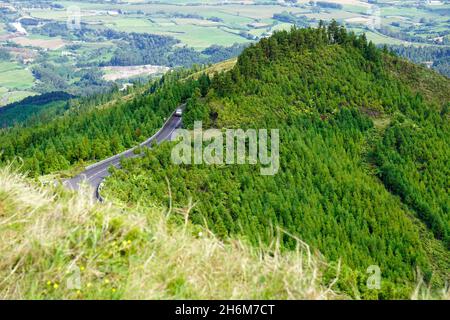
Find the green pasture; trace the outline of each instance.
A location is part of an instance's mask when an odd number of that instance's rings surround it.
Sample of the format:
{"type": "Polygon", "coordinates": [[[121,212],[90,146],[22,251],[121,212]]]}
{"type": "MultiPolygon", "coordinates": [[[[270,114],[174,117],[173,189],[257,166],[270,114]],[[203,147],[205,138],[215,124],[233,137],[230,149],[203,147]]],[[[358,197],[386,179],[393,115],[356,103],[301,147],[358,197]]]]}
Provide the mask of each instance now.
{"type": "Polygon", "coordinates": [[[0,65],[0,86],[8,89],[12,89],[23,90],[28,89],[32,87],[34,82],[34,78],[30,70],[26,69],[19,65],[15,63],[7,62],[2,62],[0,65]]]}

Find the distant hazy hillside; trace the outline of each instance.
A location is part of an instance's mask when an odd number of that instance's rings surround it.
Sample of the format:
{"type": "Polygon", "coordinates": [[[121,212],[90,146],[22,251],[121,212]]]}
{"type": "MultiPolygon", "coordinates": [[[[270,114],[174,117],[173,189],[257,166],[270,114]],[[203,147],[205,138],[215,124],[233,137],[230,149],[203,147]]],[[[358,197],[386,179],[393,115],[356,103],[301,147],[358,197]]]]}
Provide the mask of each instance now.
{"type": "Polygon", "coordinates": [[[174,225],[168,218],[174,215],[179,215],[181,211],[165,212],[161,209],[133,209],[117,206],[94,204],[89,194],[69,195],[61,190],[37,187],[24,177],[6,168],[0,168],[0,276],[0,299],[7,299],[328,299],[345,298],[333,291],[334,277],[338,276],[338,270],[330,268],[329,286],[322,285],[322,275],[328,268],[320,257],[311,254],[306,246],[299,244],[299,251],[281,253],[275,239],[271,248],[255,249],[240,240],[220,241],[206,229],[188,224],[174,225]]]}

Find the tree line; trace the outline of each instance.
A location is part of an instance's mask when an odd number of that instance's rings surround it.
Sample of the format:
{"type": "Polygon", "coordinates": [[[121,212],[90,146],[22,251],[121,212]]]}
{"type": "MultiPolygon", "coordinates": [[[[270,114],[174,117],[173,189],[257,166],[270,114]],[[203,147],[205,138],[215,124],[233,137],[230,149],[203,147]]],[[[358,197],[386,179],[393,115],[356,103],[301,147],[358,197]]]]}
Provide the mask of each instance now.
{"type": "MultiPolygon", "coordinates": [[[[443,286],[448,279],[449,257],[447,242],[449,214],[447,157],[450,147],[444,140],[448,134],[447,95],[439,106],[427,100],[404,80],[410,69],[392,70],[388,61],[401,61],[386,49],[378,49],[363,36],[357,36],[334,23],[327,26],[321,23],[320,27],[277,32],[271,37],[249,47],[239,56],[237,64],[231,71],[217,74],[210,79],[202,78],[205,90],[197,89],[188,101],[183,120],[188,129],[197,120],[202,120],[206,127],[227,128],[278,128],[280,132],[280,172],[272,177],[260,176],[258,166],[244,165],[174,165],[169,158],[172,145],[167,144],[149,151],[144,158],[124,160],[122,170],[114,170],[105,190],[108,195],[126,202],[148,205],[167,205],[169,201],[167,178],[170,183],[170,200],[177,207],[187,207],[191,200],[196,204],[190,215],[192,223],[205,224],[219,236],[241,235],[256,245],[269,243],[280,229],[284,249],[295,249],[297,237],[317,248],[331,261],[342,259],[344,270],[339,286],[350,293],[356,290],[364,297],[408,297],[412,289],[416,267],[420,269],[433,286],[443,286]],[[366,268],[374,263],[383,270],[383,290],[376,293],[365,288],[366,268]],[[374,125],[386,118],[392,120],[386,127],[374,125]],[[406,132],[399,120],[412,126],[406,132]],[[417,221],[423,221],[428,230],[420,228],[417,221]]],[[[425,71],[425,78],[434,75],[425,71]]]]}

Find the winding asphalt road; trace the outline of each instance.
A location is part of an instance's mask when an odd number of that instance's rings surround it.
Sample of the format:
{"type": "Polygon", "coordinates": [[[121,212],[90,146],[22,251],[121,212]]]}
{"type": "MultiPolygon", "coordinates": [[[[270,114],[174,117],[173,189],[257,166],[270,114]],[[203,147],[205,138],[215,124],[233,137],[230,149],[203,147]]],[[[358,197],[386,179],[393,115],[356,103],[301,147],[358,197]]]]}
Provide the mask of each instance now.
{"type": "MultiPolygon", "coordinates": [[[[181,127],[182,119],[180,116],[176,116],[174,112],[169,118],[163,126],[156,134],[139,145],[126,151],[87,167],[82,173],[68,180],[64,181],[64,185],[70,189],[75,190],[79,189],[80,184],[87,183],[92,186],[95,192],[94,197],[101,200],[99,193],[99,186],[106,177],[110,175],[109,170],[111,166],[119,168],[121,159],[126,158],[132,158],[140,156],[139,154],[135,154],[134,151],[137,147],[151,147],[153,143],[160,143],[171,139],[172,134],[177,128],[181,127]]],[[[177,107],[183,109],[184,109],[184,105],[177,107]]]]}

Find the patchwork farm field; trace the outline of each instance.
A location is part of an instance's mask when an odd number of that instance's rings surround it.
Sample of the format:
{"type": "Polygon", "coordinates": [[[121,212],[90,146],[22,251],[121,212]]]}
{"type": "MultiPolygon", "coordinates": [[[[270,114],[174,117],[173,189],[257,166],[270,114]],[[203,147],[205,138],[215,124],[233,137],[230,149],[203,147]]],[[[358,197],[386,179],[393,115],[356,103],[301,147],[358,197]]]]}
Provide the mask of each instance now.
{"type": "Polygon", "coordinates": [[[145,65],[141,66],[128,66],[104,67],[103,69],[106,74],[102,77],[106,80],[110,81],[114,81],[120,79],[125,79],[137,76],[163,74],[168,71],[168,68],[159,66],[145,65]]]}
{"type": "MultiPolygon", "coordinates": [[[[288,10],[291,14],[303,15],[313,20],[325,20],[354,18],[356,13],[365,13],[367,9],[367,3],[349,0],[344,2],[346,10],[337,10],[317,12],[313,12],[307,7],[308,1],[298,1],[303,7],[288,7],[277,5],[247,5],[237,4],[219,5],[218,2],[200,6],[196,5],[187,5],[185,1],[170,1],[158,3],[146,4],[139,2],[124,4],[98,4],[92,3],[59,1],[58,4],[65,7],[76,6],[80,8],[82,21],[89,24],[101,25],[118,31],[148,33],[171,36],[179,40],[184,44],[199,50],[215,44],[220,45],[230,45],[234,43],[247,43],[251,40],[244,36],[242,32],[246,32],[257,37],[284,28],[285,22],[274,19],[274,15],[282,13],[288,10]],[[113,10],[131,13],[124,15],[110,15],[113,10]],[[266,27],[253,27],[259,24],[266,27]]],[[[53,10],[32,10],[29,14],[36,18],[63,21],[67,20],[67,16],[64,10],[57,11],[53,10]]],[[[290,27],[294,23],[288,23],[290,27]]]]}
{"type": "MultiPolygon", "coordinates": [[[[306,0],[291,1],[259,0],[239,1],[161,0],[157,1],[139,0],[124,0],[118,3],[83,1],[53,1],[52,5],[29,0],[21,1],[0,1],[0,10],[3,5],[13,7],[15,11],[3,10],[0,16],[0,50],[9,51],[12,64],[11,70],[4,70],[0,75],[0,97],[15,90],[16,95],[63,90],[76,94],[90,94],[82,89],[87,85],[86,81],[94,83],[100,88],[108,88],[107,67],[158,65],[169,67],[189,66],[229,59],[237,55],[244,46],[280,30],[288,30],[295,25],[299,27],[316,26],[320,20],[327,22],[334,20],[359,34],[366,33],[368,39],[379,45],[406,45],[416,47],[449,48],[450,44],[450,5],[448,1],[434,1],[428,4],[418,1],[401,1],[378,0],[376,4],[361,0],[328,0],[317,2],[306,0]],[[168,46],[161,43],[152,48],[127,48],[127,43],[133,39],[135,33],[149,37],[163,36],[168,46]],[[82,34],[67,30],[68,11],[75,9],[79,10],[82,34]],[[220,53],[213,46],[221,46],[220,53]],[[45,59],[44,67],[39,63],[45,59]],[[225,49],[234,45],[234,49],[225,49]]],[[[9,99],[0,99],[0,105],[9,99]]],[[[0,54],[0,62],[7,62],[8,58],[2,60],[0,54]]],[[[121,81],[126,81],[126,77],[119,77],[121,81]]]]}
{"type": "Polygon", "coordinates": [[[6,62],[2,62],[0,65],[0,87],[8,89],[28,89],[32,87],[34,80],[34,78],[30,70],[22,68],[20,65],[13,63],[6,62]]]}
{"type": "MultiPolygon", "coordinates": [[[[82,21],[126,32],[152,33],[171,36],[179,40],[184,44],[200,50],[214,44],[229,45],[236,43],[246,43],[251,40],[245,34],[253,35],[257,38],[285,28],[284,24],[294,25],[295,21],[281,20],[275,16],[287,12],[293,17],[305,17],[310,25],[314,25],[320,20],[329,21],[334,19],[352,29],[363,29],[370,33],[369,23],[375,18],[379,19],[381,26],[400,32],[395,25],[399,20],[403,23],[402,29],[404,33],[413,36],[416,30],[421,37],[448,32],[450,26],[448,21],[449,5],[444,2],[418,6],[418,1],[389,2],[379,0],[377,6],[358,0],[330,0],[325,2],[333,5],[323,7],[310,5],[310,1],[300,0],[292,5],[279,3],[275,0],[271,6],[269,1],[226,2],[209,1],[207,5],[203,2],[176,0],[154,1],[150,4],[140,0],[117,4],[94,3],[81,1],[56,1],[57,4],[65,8],[72,6],[80,8],[82,21]],[[254,27],[260,24],[266,27],[254,27]],[[424,28],[430,32],[424,32],[424,28]]],[[[37,18],[64,21],[68,19],[65,10],[31,10],[30,15],[37,18]]],[[[377,43],[394,44],[400,43],[398,38],[384,31],[383,36],[372,34],[371,39],[377,43]]]]}

